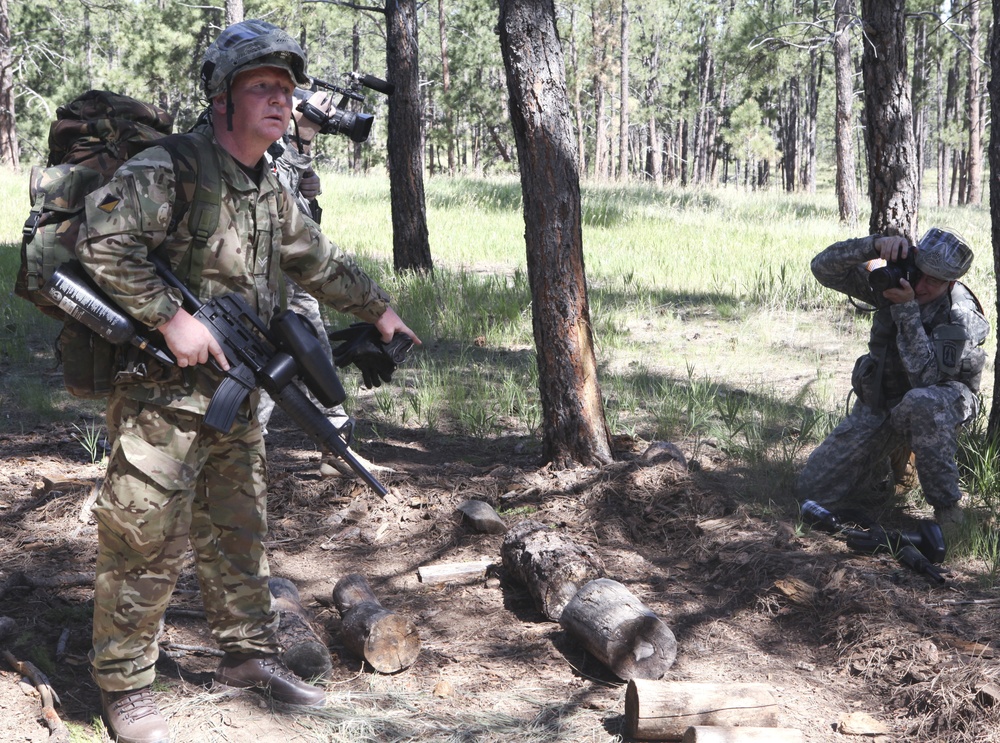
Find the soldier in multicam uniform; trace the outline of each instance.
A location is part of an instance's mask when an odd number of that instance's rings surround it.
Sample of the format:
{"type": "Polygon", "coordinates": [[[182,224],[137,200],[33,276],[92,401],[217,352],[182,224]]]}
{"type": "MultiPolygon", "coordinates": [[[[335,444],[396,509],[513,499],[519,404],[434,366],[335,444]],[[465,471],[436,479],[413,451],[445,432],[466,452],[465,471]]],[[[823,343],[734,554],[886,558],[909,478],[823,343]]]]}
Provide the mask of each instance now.
{"type": "MultiPolygon", "coordinates": [[[[284,703],[322,705],[324,690],[299,680],[278,660],[277,615],[272,609],[263,539],[266,532],[266,466],[256,395],[243,404],[229,433],[219,433],[202,425],[207,406],[222,377],[207,362],[229,369],[222,350],[206,328],[181,307],[181,296],[159,278],[147,256],[156,249],[177,269],[192,239],[185,220],[168,235],[176,184],[170,153],[156,146],[125,164],[107,185],[87,198],[87,228],[77,246],[81,261],[106,293],[141,322],[160,331],[179,368],[152,371],[146,379],[116,385],[108,401],[107,420],[112,446],[106,479],[94,510],[98,525],[92,664],[109,727],[121,743],[152,743],[169,740],[169,729],[152,696],[157,630],[191,545],[211,632],[225,654],[214,676],[221,684],[259,690],[284,703]]],[[[262,21],[247,21],[228,27],[206,52],[201,75],[212,116],[209,124],[197,130],[217,147],[222,187],[219,222],[204,251],[198,291],[200,300],[231,292],[241,295],[266,323],[274,311],[283,271],[325,303],[375,325],[387,341],[398,331],[419,341],[389,305],[388,296],[299,211],[264,163],[266,148],[284,134],[290,118],[294,85],[309,85],[302,49],[287,33],[262,21]]]]}
{"type": "Polygon", "coordinates": [[[974,253],[957,234],[933,228],[918,242],[913,259],[919,272],[913,284],[903,278],[896,287],[877,292],[868,284],[870,262],[878,258],[891,263],[906,259],[911,249],[905,237],[872,236],[835,243],[812,260],[812,271],[821,284],[875,306],[868,353],[857,360],[851,382],[857,399],[851,412],[812,454],[799,477],[797,487],[800,502],[810,499],[828,507],[871,484],[892,452],[904,445],[912,450],[923,495],[946,534],[953,537],[964,520],[956,457],[958,430],[977,415],[979,402],[977,396],[986,355],[981,347],[990,329],[977,298],[958,280],[969,270],[974,253]]]}

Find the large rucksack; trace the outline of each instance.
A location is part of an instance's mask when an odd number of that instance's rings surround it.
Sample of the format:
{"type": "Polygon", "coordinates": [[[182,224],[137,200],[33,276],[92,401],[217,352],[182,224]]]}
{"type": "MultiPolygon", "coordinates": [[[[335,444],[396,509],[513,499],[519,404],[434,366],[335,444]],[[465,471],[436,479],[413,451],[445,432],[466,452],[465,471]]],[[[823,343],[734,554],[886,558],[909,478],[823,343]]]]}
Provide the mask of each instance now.
{"type": "Polygon", "coordinates": [[[172,117],[158,107],[108,91],[91,90],[57,110],[56,119],[50,126],[48,166],[33,166],[30,179],[31,212],[23,230],[20,267],[15,282],[15,293],[36,305],[44,313],[64,323],[55,345],[57,362],[61,362],[66,389],[77,397],[94,398],[107,396],[122,365],[123,348],[116,346],[63,312],[40,291],[57,268],[76,259],[76,242],[85,218],[84,197],[107,182],[122,163],[153,144],[163,145],[172,156],[178,188],[168,232],[172,232],[186,215],[194,240],[187,256],[191,271],[200,279],[200,250],[218,225],[221,188],[218,161],[208,140],[200,135],[171,135],[172,117]]]}

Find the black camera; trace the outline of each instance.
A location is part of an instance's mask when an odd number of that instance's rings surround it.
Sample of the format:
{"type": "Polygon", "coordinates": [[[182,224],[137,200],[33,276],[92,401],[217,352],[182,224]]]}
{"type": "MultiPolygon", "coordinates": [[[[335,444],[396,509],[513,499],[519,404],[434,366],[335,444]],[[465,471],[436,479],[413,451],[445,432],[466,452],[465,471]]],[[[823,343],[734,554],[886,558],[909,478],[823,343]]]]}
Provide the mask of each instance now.
{"type": "Polygon", "coordinates": [[[885,266],[872,270],[868,276],[869,285],[872,290],[879,294],[889,289],[900,287],[900,280],[905,279],[913,288],[919,279],[920,273],[915,261],[915,248],[911,248],[905,259],[887,262],[885,266]]]}
{"type": "Polygon", "coordinates": [[[345,88],[314,78],[312,90],[297,88],[294,94],[302,102],[296,107],[308,120],[320,125],[320,134],[342,134],[348,136],[353,142],[360,143],[367,141],[375,117],[371,114],[348,110],[350,101],[364,102],[364,96],[359,92],[362,86],[390,95],[395,88],[390,83],[367,74],[349,73],[349,87],[345,88]],[[341,100],[331,112],[327,113],[308,102],[313,92],[320,88],[341,94],[341,100]]]}

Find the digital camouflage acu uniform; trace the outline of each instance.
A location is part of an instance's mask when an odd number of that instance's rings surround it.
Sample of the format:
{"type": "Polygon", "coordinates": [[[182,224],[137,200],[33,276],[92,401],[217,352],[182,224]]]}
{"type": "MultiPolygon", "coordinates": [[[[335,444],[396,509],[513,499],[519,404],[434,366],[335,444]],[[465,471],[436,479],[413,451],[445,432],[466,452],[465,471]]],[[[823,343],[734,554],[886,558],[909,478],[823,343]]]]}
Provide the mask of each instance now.
{"type": "MultiPolygon", "coordinates": [[[[310,205],[308,200],[301,195],[299,188],[303,173],[310,168],[313,159],[310,154],[300,153],[292,146],[286,145],[282,153],[274,161],[275,172],[279,182],[293,196],[300,211],[306,215],[310,215],[310,205]]],[[[287,308],[296,312],[309,322],[315,330],[320,344],[327,356],[332,358],[332,350],[318,300],[285,275],[284,280],[287,299],[287,308]]],[[[339,429],[351,421],[342,404],[327,408],[320,403],[304,384],[299,386],[310,400],[321,410],[335,427],[339,429]]],[[[261,390],[258,417],[265,436],[267,432],[267,426],[275,406],[274,401],[267,392],[261,390]]]]}
{"type": "MultiPolygon", "coordinates": [[[[150,367],[149,378],[115,386],[108,404],[107,421],[112,446],[106,480],[94,509],[99,535],[92,662],[98,685],[107,692],[135,689],[152,683],[157,650],[155,635],[190,544],[193,548],[208,622],[221,649],[228,653],[276,652],[276,619],[267,585],[268,567],[262,543],[266,528],[266,471],[263,439],[255,414],[256,396],[244,404],[230,433],[217,433],[203,426],[203,415],[221,377],[206,364],[180,370],[150,367]]],[[[266,168],[258,186],[216,142],[223,177],[219,225],[205,247],[198,291],[200,300],[231,292],[241,295],[266,323],[274,311],[282,271],[330,305],[363,321],[375,322],[389,306],[385,293],[300,213],[266,168]]],[[[146,254],[162,245],[175,269],[192,239],[184,219],[173,234],[167,235],[175,184],[170,154],[156,146],[125,164],[109,184],[87,198],[87,231],[78,244],[79,258],[110,296],[139,321],[156,328],[172,317],[181,303],[180,295],[157,278],[146,254]]],[[[201,135],[212,137],[209,127],[201,135]]]]}
{"type": "Polygon", "coordinates": [[[894,305],[869,287],[866,263],[878,257],[872,236],[835,243],[815,257],[811,269],[821,284],[876,306],[868,353],[857,360],[851,382],[858,398],[851,412],[810,456],[797,484],[799,502],[810,499],[828,507],[851,494],[860,493],[882,472],[885,459],[902,444],[908,444],[916,457],[918,476],[926,501],[937,509],[956,505],[961,498],[956,460],[958,429],[976,415],[978,408],[977,392],[986,355],[980,347],[990,330],[976,298],[958,281],[938,299],[920,306],[916,300],[894,305]],[[879,359],[884,355],[879,385],[879,359]]]}

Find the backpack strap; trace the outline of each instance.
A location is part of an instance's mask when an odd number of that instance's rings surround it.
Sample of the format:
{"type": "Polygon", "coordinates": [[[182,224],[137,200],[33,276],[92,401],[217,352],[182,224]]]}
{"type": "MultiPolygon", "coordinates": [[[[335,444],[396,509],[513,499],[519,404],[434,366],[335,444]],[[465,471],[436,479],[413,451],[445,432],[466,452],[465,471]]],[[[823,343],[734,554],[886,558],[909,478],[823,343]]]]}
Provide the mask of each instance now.
{"type": "Polygon", "coordinates": [[[165,148],[172,157],[176,186],[172,220],[167,229],[169,234],[174,233],[185,217],[192,239],[186,252],[176,268],[179,276],[183,277],[189,289],[198,296],[204,260],[204,251],[210,238],[218,227],[221,209],[221,164],[215,147],[207,136],[199,132],[191,132],[186,134],[176,134],[162,139],[155,143],[165,148]]]}

